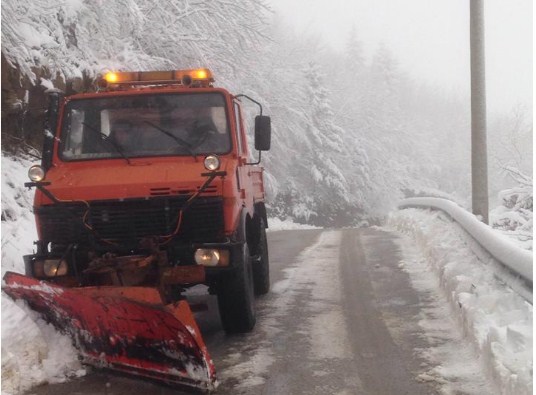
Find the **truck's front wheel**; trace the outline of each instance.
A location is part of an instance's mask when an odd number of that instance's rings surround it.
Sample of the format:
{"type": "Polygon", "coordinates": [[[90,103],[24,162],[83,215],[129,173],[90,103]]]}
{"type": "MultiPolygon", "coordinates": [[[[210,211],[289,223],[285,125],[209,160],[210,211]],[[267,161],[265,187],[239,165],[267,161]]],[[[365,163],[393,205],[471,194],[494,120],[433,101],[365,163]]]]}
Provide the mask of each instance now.
{"type": "Polygon", "coordinates": [[[255,325],[256,319],[254,300],[253,275],[252,264],[247,243],[245,243],[241,250],[240,257],[237,259],[235,269],[227,273],[219,280],[218,289],[218,305],[223,327],[227,333],[243,333],[251,331],[255,325]]]}

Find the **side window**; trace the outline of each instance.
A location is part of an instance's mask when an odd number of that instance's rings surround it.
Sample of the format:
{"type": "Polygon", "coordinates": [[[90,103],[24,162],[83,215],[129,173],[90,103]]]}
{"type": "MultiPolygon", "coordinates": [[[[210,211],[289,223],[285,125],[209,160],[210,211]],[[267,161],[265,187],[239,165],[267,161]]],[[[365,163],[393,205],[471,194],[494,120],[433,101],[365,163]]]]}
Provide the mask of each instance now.
{"type": "Polygon", "coordinates": [[[74,110],[65,118],[71,121],[68,124],[70,128],[69,138],[65,141],[64,150],[70,154],[80,153],[82,148],[83,143],[84,131],[84,124],[85,112],[76,110],[74,110]]]}
{"type": "Polygon", "coordinates": [[[240,154],[241,154],[245,153],[242,146],[243,138],[243,133],[242,126],[240,120],[240,111],[239,107],[237,103],[234,103],[234,107],[235,117],[237,136],[238,146],[238,150],[240,154]]]}

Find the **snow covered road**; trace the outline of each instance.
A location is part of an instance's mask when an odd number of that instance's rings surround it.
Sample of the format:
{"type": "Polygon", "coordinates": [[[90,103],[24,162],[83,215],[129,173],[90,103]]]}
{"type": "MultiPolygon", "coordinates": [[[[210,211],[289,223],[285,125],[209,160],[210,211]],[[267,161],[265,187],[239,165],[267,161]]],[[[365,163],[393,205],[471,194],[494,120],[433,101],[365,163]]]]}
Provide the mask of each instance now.
{"type": "MultiPolygon", "coordinates": [[[[198,314],[199,323],[216,366],[220,383],[217,393],[233,394],[492,394],[497,392],[486,377],[482,364],[463,335],[463,331],[453,318],[448,303],[434,283],[433,275],[420,267],[422,260],[412,241],[393,232],[368,228],[336,230],[289,230],[269,233],[273,287],[271,293],[257,300],[258,324],[251,334],[227,337],[221,328],[214,298],[208,297],[209,311],[198,314]]],[[[106,373],[93,371],[86,376],[67,383],[39,387],[27,392],[33,394],[128,394],[133,391],[158,394],[181,393],[167,387],[106,373]]],[[[192,295],[192,299],[204,297],[192,295]]]]}

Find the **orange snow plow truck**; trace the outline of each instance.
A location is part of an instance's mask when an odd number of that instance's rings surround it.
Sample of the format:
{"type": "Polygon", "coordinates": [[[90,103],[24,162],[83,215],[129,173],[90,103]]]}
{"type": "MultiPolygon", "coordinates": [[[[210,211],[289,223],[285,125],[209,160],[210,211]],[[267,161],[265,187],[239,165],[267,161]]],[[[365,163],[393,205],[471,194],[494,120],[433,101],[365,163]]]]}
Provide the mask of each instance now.
{"type": "Polygon", "coordinates": [[[59,92],[51,93],[47,128],[41,164],[30,167],[28,187],[36,188],[34,208],[38,232],[35,254],[24,257],[26,275],[7,272],[3,290],[13,298],[24,300],[46,320],[71,337],[84,363],[167,382],[209,390],[216,386],[215,370],[193,315],[186,291],[199,283],[208,286],[208,293],[216,295],[223,328],[230,334],[252,331],[256,321],[254,297],[268,292],[270,284],[266,235],[267,219],[264,199],[263,168],[259,166],[261,152],[270,148],[270,118],[262,114],[262,105],[245,95],[232,95],[227,90],[213,87],[214,78],[208,69],[157,72],[128,72],[108,73],[99,82],[99,91],[65,97],[59,92]],[[259,151],[258,161],[251,162],[241,107],[242,99],[251,100],[261,108],[255,119],[255,149],[259,151]]]}

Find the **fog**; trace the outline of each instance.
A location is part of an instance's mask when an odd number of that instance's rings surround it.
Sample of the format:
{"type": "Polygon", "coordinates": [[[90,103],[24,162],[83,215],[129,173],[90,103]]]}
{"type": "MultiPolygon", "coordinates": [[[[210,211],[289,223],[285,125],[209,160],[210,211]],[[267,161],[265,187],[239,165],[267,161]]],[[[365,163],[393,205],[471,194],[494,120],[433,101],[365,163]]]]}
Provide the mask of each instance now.
{"type": "MultiPolygon", "coordinates": [[[[470,76],[469,67],[469,0],[379,0],[375,1],[357,0],[269,0],[278,18],[282,18],[298,33],[316,35],[333,47],[342,50],[352,28],[354,27],[369,59],[381,43],[385,44],[395,55],[402,68],[416,79],[445,90],[468,96],[470,76]]],[[[533,6],[531,0],[485,0],[487,106],[490,113],[507,112],[517,106],[532,108],[532,61],[533,39],[532,34],[533,6]]]]}

